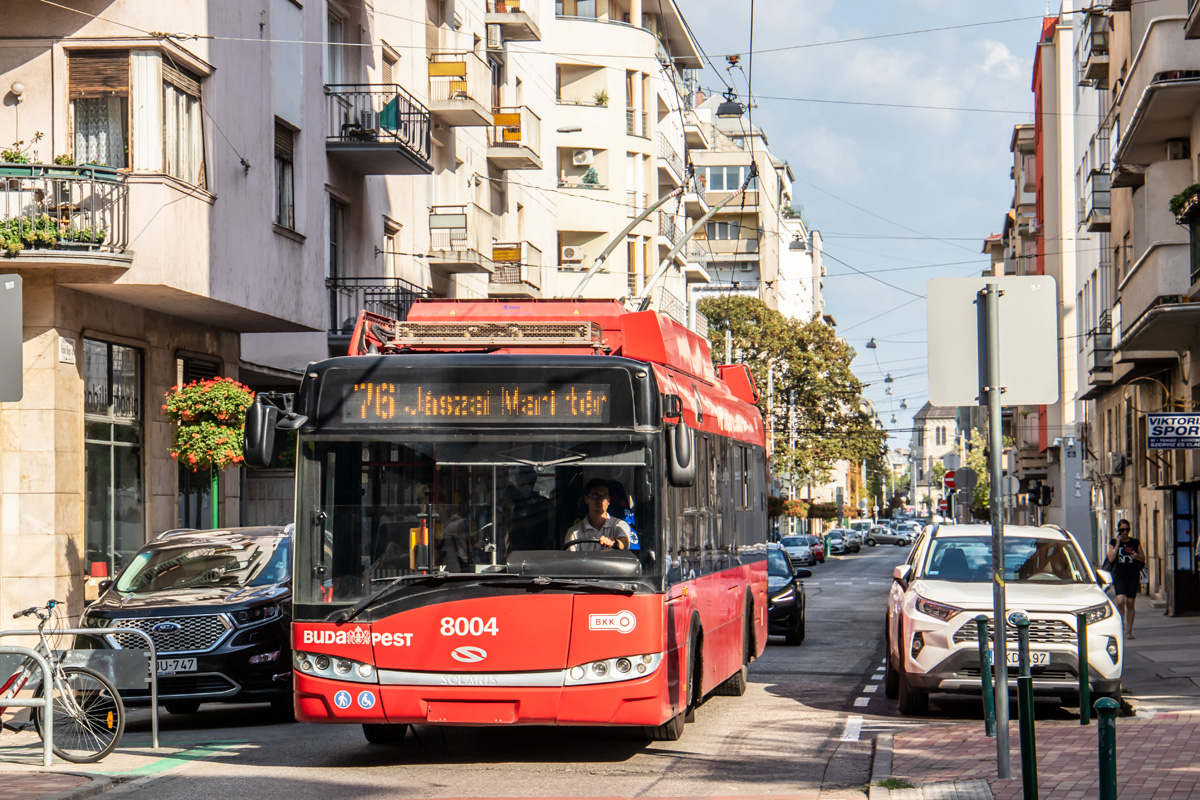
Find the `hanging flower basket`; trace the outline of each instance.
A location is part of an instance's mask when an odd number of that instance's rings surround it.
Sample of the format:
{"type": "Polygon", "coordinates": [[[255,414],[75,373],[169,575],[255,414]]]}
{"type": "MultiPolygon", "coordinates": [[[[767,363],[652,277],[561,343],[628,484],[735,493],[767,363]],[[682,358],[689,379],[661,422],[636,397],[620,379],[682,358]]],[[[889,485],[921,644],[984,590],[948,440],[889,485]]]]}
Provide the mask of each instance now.
{"type": "Polygon", "coordinates": [[[212,468],[219,471],[243,461],[242,440],[246,411],[253,402],[254,392],[244,385],[228,377],[194,382],[181,386],[174,386],[166,394],[166,401],[162,408],[168,418],[179,425],[170,452],[172,457],[195,471],[212,468]]]}
{"type": "Polygon", "coordinates": [[[1187,225],[1200,211],[1200,184],[1193,184],[1171,198],[1169,205],[1169,209],[1175,216],[1178,224],[1187,225]]]}

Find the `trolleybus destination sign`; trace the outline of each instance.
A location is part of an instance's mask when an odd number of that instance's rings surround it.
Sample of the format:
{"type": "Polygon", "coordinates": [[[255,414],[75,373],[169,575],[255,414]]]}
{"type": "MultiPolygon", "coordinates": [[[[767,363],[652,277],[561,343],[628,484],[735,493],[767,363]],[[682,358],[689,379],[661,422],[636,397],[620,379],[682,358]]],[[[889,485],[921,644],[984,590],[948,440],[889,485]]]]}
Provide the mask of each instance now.
{"type": "Polygon", "coordinates": [[[382,381],[354,383],[345,387],[346,394],[342,409],[342,423],[388,423],[471,422],[480,423],[565,422],[603,424],[610,423],[610,386],[598,383],[571,383],[552,385],[514,381],[510,383],[489,384],[418,382],[406,383],[382,381]]]}
{"type": "Polygon", "coordinates": [[[1147,418],[1147,449],[1167,450],[1172,449],[1200,449],[1200,413],[1148,413],[1147,418]]]}

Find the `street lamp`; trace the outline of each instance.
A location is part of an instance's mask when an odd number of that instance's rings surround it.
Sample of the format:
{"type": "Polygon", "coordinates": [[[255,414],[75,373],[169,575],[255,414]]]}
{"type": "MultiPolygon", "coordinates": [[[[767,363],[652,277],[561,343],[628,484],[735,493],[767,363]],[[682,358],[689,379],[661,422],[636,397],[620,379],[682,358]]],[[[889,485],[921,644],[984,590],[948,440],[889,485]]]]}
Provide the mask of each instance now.
{"type": "Polygon", "coordinates": [[[868,340],[869,341],[865,344],[866,349],[877,349],[877,345],[873,337],[868,340]]]}
{"type": "Polygon", "coordinates": [[[718,106],[717,113],[718,118],[740,118],[744,111],[744,106],[736,100],[736,95],[731,86],[723,95],[724,101],[718,106]]]}

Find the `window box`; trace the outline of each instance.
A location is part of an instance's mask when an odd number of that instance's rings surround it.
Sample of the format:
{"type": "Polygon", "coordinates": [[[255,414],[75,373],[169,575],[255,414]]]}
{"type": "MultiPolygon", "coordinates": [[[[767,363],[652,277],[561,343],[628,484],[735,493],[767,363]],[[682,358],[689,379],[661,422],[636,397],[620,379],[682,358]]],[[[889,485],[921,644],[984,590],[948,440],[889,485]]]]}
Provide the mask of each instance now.
{"type": "Polygon", "coordinates": [[[1178,224],[1187,225],[1195,219],[1200,211],[1200,184],[1193,184],[1171,198],[1169,205],[1170,210],[1175,216],[1178,224]]]}

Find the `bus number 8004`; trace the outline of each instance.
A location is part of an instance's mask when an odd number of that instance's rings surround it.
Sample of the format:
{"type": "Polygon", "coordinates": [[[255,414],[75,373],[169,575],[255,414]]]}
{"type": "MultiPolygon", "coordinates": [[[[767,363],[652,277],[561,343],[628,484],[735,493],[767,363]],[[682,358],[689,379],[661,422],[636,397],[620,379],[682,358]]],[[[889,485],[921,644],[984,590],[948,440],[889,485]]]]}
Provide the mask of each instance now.
{"type": "Polygon", "coordinates": [[[451,617],[443,617],[440,630],[442,636],[478,636],[488,633],[494,636],[498,634],[497,622],[495,617],[485,620],[479,617],[466,618],[462,617],[455,618],[451,617]]]}

